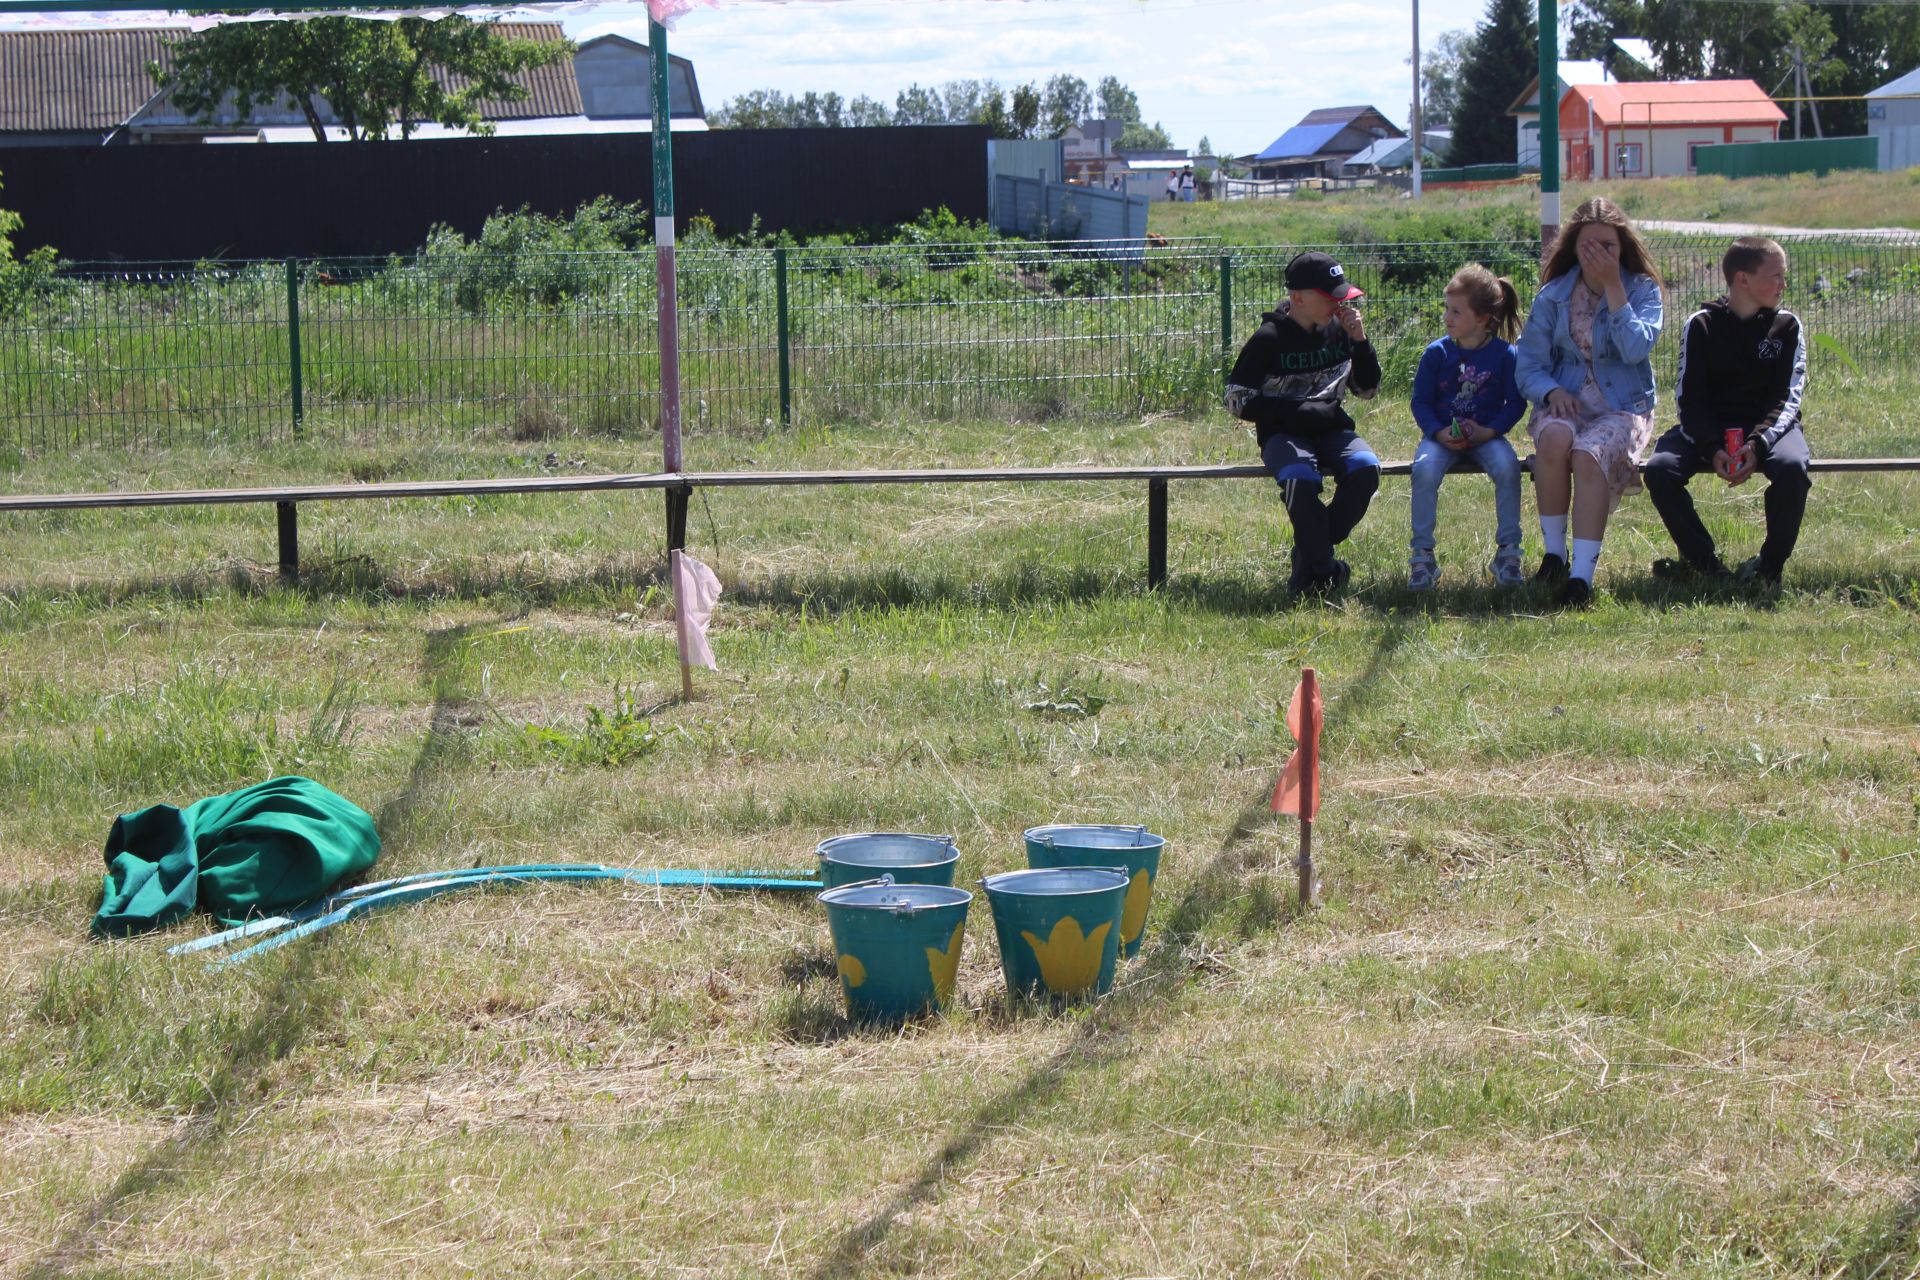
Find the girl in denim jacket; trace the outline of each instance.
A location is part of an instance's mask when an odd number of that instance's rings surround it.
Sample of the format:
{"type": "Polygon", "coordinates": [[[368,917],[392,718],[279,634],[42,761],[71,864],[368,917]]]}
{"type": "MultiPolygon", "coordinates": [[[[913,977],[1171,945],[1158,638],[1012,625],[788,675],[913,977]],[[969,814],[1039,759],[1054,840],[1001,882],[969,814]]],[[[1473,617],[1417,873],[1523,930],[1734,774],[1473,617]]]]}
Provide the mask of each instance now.
{"type": "Polygon", "coordinates": [[[1638,464],[1652,437],[1655,390],[1650,357],[1663,320],[1662,284],[1646,248],[1619,208],[1604,197],[1583,202],[1560,230],[1515,354],[1519,391],[1536,406],[1527,430],[1535,446],[1533,473],[1545,552],[1535,581],[1563,581],[1556,599],[1565,606],[1587,603],[1608,519],[1622,496],[1641,487],[1638,464]],[[1572,511],[1572,555],[1569,561],[1566,539],[1570,504],[1572,511]]]}

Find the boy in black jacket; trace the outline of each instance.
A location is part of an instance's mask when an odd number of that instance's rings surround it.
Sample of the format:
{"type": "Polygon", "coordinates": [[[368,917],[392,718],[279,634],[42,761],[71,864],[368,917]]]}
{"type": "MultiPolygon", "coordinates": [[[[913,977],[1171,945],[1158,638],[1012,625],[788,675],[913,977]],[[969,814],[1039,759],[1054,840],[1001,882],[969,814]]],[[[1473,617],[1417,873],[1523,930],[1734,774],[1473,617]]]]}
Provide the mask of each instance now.
{"type": "Polygon", "coordinates": [[[1284,271],[1289,300],[1263,316],[1264,323],[1243,347],[1227,379],[1226,405],[1238,417],[1254,424],[1263,461],[1279,485],[1295,533],[1289,587],[1296,592],[1324,591],[1344,585],[1351,568],[1333,554],[1360,521],[1378,485],[1381,464],[1340,402],[1346,389],[1370,399],[1380,386],[1381,368],[1358,311],[1348,304],[1365,295],[1346,280],[1341,266],[1328,255],[1308,252],[1295,256],[1284,271]],[[1324,505],[1319,494],[1326,476],[1335,478],[1334,497],[1324,505]]]}
{"type": "Polygon", "coordinates": [[[1679,576],[1692,572],[1715,578],[1730,577],[1686,490],[1689,478],[1710,468],[1734,486],[1744,483],[1757,468],[1770,480],[1764,501],[1766,536],[1759,555],[1746,561],[1737,574],[1741,580],[1776,584],[1798,538],[1809,488],[1809,451],[1799,415],[1806,379],[1806,336],[1797,315],[1781,309],[1788,260],[1781,246],[1769,238],[1745,237],[1735,241],[1722,260],[1729,293],[1691,316],[1681,340],[1678,424],[1661,438],[1645,469],[1645,487],[1681,553],[1682,561],[1660,560],[1653,566],[1657,576],[1679,576]]]}

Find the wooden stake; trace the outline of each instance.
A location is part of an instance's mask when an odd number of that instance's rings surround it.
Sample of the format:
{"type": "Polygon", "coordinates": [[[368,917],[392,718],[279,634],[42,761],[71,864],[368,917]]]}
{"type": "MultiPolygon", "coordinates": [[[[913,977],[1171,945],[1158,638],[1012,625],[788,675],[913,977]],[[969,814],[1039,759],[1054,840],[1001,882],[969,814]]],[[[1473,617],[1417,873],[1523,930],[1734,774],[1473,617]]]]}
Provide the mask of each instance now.
{"type": "MultiPolygon", "coordinates": [[[[1312,820],[1308,815],[1316,812],[1318,773],[1318,735],[1321,727],[1309,712],[1309,731],[1298,745],[1304,755],[1301,782],[1300,850],[1297,863],[1299,904],[1304,909],[1313,907],[1316,891],[1316,877],[1312,854],[1312,820]]],[[[1310,710],[1318,700],[1316,669],[1307,667],[1302,669],[1301,690],[1303,704],[1310,710]]]]}
{"type": "Polygon", "coordinates": [[[1314,906],[1316,878],[1311,849],[1312,821],[1303,817],[1300,821],[1300,850],[1296,865],[1298,877],[1298,900],[1303,909],[1314,906]]]}

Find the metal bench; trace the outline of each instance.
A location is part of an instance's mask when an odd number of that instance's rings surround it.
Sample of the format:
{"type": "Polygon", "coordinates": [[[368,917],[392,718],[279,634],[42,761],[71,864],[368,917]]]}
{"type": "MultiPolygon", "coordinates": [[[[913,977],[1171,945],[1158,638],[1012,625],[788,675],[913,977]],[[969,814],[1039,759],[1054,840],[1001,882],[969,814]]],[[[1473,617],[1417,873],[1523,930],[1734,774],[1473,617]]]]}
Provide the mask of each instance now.
{"type": "MultiPolygon", "coordinates": [[[[1103,466],[1097,465],[891,470],[638,473],[461,480],[345,483],[206,490],[168,490],[40,495],[0,494],[0,511],[49,511],[272,502],[278,515],[279,572],[288,579],[297,575],[299,563],[297,507],[308,502],[658,489],[666,493],[667,547],[684,547],[688,502],[694,489],[827,485],[868,485],[1117,481],[1146,481],[1147,489],[1149,588],[1164,584],[1167,572],[1168,485],[1171,481],[1269,479],[1267,469],[1255,463],[1175,466],[1103,466]]],[[[1812,460],[1811,471],[1824,472],[1920,472],[1920,458],[1830,458],[1812,460]]],[[[1411,462],[1383,462],[1382,475],[1407,475],[1411,462]]],[[[1456,471],[1478,472],[1470,460],[1462,460],[1456,471]]]]}

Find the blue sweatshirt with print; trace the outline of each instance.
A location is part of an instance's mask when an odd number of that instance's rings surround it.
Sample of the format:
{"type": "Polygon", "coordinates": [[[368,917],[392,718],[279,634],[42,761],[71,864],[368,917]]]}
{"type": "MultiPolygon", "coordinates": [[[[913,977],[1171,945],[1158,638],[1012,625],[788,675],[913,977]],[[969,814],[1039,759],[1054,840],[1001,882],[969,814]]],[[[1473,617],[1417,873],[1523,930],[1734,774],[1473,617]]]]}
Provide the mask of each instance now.
{"type": "Polygon", "coordinates": [[[1475,421],[1503,436],[1521,419],[1528,405],[1516,386],[1514,347],[1491,334],[1482,346],[1469,350],[1463,349],[1450,337],[1443,337],[1427,346],[1418,365],[1411,402],[1412,412],[1424,436],[1431,439],[1458,419],[1475,421]]]}

